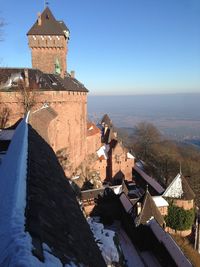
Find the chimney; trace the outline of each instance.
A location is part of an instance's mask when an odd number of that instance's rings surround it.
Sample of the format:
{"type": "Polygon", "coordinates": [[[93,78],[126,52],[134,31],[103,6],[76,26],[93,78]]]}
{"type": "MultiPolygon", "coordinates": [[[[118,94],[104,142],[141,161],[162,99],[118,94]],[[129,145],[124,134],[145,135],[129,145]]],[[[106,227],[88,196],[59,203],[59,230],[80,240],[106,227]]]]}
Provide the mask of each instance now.
{"type": "Polygon", "coordinates": [[[72,70],[70,74],[71,76],[71,78],[75,78],[75,71],[72,70]]]}
{"type": "Polygon", "coordinates": [[[28,88],[29,86],[29,80],[28,69],[24,69],[25,81],[25,87],[28,88]]]}
{"type": "Polygon", "coordinates": [[[42,24],[41,13],[39,11],[37,15],[38,15],[38,21],[37,19],[38,26],[41,26],[42,24]]]}

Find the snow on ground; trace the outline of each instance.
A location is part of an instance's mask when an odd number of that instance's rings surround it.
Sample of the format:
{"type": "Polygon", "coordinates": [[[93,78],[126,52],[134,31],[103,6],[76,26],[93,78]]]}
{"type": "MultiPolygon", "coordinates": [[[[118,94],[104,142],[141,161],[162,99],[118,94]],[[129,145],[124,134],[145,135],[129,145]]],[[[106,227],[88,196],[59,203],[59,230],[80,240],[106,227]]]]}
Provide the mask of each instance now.
{"type": "Polygon", "coordinates": [[[97,219],[98,218],[88,218],[87,220],[91,230],[93,233],[95,240],[101,251],[103,257],[107,265],[112,264],[112,262],[119,262],[119,254],[115,244],[114,241],[115,232],[104,228],[103,224],[99,223],[97,219]]]}

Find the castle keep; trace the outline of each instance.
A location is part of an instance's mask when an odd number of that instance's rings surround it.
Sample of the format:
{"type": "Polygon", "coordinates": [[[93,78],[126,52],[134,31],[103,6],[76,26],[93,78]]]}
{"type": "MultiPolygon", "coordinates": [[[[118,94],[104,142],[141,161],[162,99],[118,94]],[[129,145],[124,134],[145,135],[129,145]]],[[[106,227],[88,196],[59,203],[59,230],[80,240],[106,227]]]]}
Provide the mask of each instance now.
{"type": "Polygon", "coordinates": [[[69,31],[64,22],[55,20],[48,6],[38,18],[27,34],[32,55],[32,69],[16,68],[0,68],[0,108],[9,110],[9,116],[7,116],[6,126],[11,125],[21,118],[27,110],[31,108],[31,124],[44,138],[48,136],[48,142],[52,147],[56,153],[60,153],[67,159],[65,163],[66,168],[65,171],[69,176],[84,159],[86,154],[86,135],[87,113],[87,96],[88,90],[80,82],[67,72],[67,45],[69,38],[69,31]],[[40,115],[43,108],[48,107],[52,109],[47,112],[45,116],[40,115]]]}
{"type": "Polygon", "coordinates": [[[56,21],[56,20],[48,7],[47,7],[42,14],[38,13],[38,19],[32,27],[27,33],[29,44],[30,49],[31,47],[32,57],[32,67],[40,70],[46,73],[54,73],[61,74],[62,77],[67,74],[67,67],[66,63],[67,49],[69,37],[69,30],[63,21],[56,21]]]}

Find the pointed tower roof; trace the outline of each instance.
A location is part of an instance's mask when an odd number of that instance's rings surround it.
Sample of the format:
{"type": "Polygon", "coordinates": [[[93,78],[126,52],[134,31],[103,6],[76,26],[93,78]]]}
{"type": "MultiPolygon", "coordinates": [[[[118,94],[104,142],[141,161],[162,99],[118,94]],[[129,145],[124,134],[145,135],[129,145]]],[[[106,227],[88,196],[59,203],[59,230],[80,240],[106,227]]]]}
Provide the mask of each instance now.
{"type": "Polygon", "coordinates": [[[194,199],[195,195],[193,191],[189,185],[185,177],[180,173],[173,179],[173,180],[169,186],[168,186],[163,195],[164,197],[175,198],[179,198],[185,200],[190,200],[194,199]]]}
{"type": "Polygon", "coordinates": [[[63,21],[57,21],[53,15],[51,11],[47,6],[44,11],[43,11],[41,15],[39,13],[37,21],[35,23],[28,32],[27,35],[62,35],[68,38],[67,34],[69,34],[69,30],[63,21]]]}
{"type": "Polygon", "coordinates": [[[111,120],[107,114],[104,114],[103,118],[102,116],[101,124],[104,123],[109,126],[113,125],[112,124],[112,121],[111,120]]]}
{"type": "Polygon", "coordinates": [[[164,222],[163,216],[162,216],[160,212],[156,206],[154,201],[149,192],[148,189],[147,189],[145,194],[142,196],[140,200],[142,208],[140,213],[136,220],[136,224],[138,225],[142,224],[146,224],[150,219],[150,218],[154,217],[157,222],[162,226],[164,222]]]}

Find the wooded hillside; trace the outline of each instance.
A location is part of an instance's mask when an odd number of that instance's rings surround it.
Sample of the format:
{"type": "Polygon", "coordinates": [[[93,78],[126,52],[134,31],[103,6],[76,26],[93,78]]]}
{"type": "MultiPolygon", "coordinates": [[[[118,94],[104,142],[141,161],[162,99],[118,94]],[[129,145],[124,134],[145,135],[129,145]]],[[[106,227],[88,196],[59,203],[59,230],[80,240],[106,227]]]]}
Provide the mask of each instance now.
{"type": "Polygon", "coordinates": [[[159,132],[159,131],[153,124],[146,122],[141,122],[135,126],[133,133],[128,135],[127,132],[119,131],[120,138],[121,138],[135,156],[137,160],[141,160],[144,162],[145,170],[148,174],[152,176],[157,180],[166,188],[172,180],[181,170],[183,175],[184,175],[192,188],[196,196],[196,202],[197,206],[200,206],[200,149],[192,145],[188,145],[171,140],[169,140],[159,132]]]}

